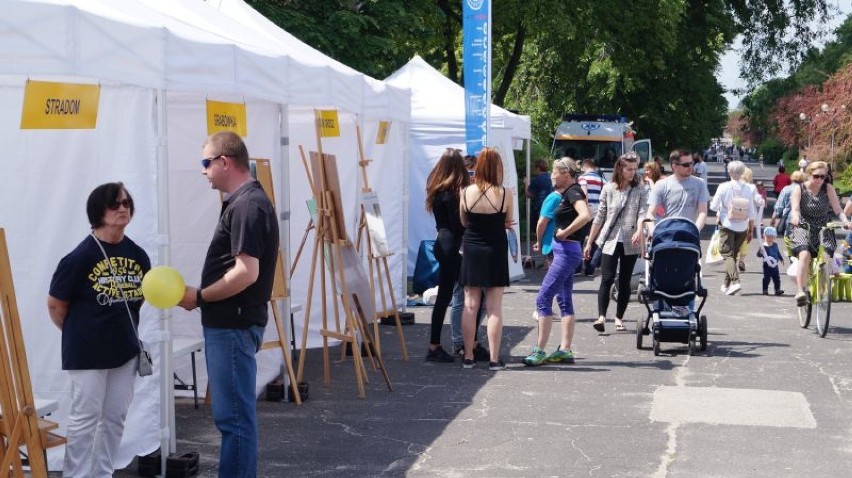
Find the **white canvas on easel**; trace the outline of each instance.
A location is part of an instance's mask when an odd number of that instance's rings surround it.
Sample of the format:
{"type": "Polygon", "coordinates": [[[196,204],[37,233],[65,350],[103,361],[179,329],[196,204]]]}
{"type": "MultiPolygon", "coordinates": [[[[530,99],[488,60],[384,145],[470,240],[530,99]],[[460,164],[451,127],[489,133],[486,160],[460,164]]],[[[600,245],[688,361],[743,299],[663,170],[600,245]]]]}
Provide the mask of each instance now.
{"type": "Polygon", "coordinates": [[[316,213],[305,230],[304,243],[310,230],[315,229],[314,245],[312,253],[301,348],[297,376],[298,381],[303,379],[307,337],[314,290],[314,277],[319,272],[319,291],[322,325],[320,332],[323,338],[323,376],[325,385],[330,383],[329,339],[339,340],[352,348],[355,375],[359,398],[365,398],[364,383],[369,381],[360,352],[362,343],[372,367],[380,370],[389,390],[392,386],[380,353],[373,355],[374,339],[366,322],[376,314],[369,315],[365,310],[375,309],[373,293],[364,294],[361,290],[363,286],[359,278],[364,276],[360,261],[353,262],[352,257],[358,258],[346,234],[336,157],[322,152],[322,137],[339,135],[337,111],[319,111],[314,112],[318,152],[310,151],[306,158],[303,148],[299,146],[306,175],[312,190],[316,213]],[[331,297],[336,322],[339,314],[338,304],[342,306],[340,310],[345,317],[345,324],[342,331],[339,324],[332,330],[328,323],[326,276],[339,288],[331,297]]]}
{"type": "MultiPolygon", "coordinates": [[[[408,353],[402,328],[400,316],[395,300],[388,262],[388,257],[392,255],[388,246],[387,236],[381,214],[377,193],[370,188],[367,173],[367,166],[373,161],[366,158],[361,137],[361,129],[356,124],[356,133],[360,160],[358,164],[361,169],[363,182],[361,196],[360,217],[356,242],[360,252],[361,242],[363,231],[367,229],[366,240],[369,249],[367,260],[369,271],[369,285],[371,296],[375,302],[377,287],[382,306],[380,313],[383,317],[393,315],[398,334],[403,360],[408,361],[408,353]],[[389,297],[390,304],[386,303],[389,297]]],[[[379,355],[381,355],[381,339],[378,329],[378,314],[374,313],[371,317],[374,322],[374,334],[379,355]]],[[[388,122],[380,131],[376,140],[382,144],[390,126],[388,122]]]]}
{"type": "Polygon", "coordinates": [[[374,257],[387,257],[391,255],[388,244],[387,236],[376,191],[364,191],[361,198],[364,209],[367,228],[370,235],[371,243],[371,252],[374,257]]]}

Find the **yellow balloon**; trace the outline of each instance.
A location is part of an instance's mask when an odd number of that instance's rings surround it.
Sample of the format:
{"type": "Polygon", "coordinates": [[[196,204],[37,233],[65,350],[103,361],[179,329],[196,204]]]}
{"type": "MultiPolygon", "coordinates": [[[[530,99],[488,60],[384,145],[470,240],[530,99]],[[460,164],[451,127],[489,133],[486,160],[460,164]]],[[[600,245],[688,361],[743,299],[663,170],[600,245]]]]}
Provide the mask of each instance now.
{"type": "Polygon", "coordinates": [[[141,286],[143,295],[146,301],[155,307],[163,309],[172,307],[178,304],[183,297],[185,288],[185,282],[181,275],[176,269],[166,266],[155,266],[144,275],[141,286]]]}

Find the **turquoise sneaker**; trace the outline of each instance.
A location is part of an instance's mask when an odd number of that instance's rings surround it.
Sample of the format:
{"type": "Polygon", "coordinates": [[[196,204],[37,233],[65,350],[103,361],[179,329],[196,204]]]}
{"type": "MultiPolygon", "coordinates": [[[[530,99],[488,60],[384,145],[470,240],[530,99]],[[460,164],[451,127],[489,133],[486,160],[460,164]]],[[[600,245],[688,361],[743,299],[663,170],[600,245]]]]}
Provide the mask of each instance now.
{"type": "Polygon", "coordinates": [[[547,356],[547,361],[554,363],[562,363],[573,364],[575,361],[573,352],[569,349],[570,350],[564,350],[557,348],[554,352],[547,356]]]}
{"type": "Polygon", "coordinates": [[[544,350],[536,346],[534,346],[531,354],[525,358],[524,357],[523,363],[528,366],[538,366],[547,360],[547,356],[544,350]]]}

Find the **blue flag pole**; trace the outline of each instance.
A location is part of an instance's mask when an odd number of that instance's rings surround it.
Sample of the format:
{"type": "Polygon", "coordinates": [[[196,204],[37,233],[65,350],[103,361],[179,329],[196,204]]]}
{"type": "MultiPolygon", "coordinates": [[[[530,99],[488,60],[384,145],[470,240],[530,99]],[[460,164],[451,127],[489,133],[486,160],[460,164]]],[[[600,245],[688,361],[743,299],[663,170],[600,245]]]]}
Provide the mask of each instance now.
{"type": "Polygon", "coordinates": [[[477,155],[488,143],[491,96],[491,0],[463,0],[463,69],[465,96],[465,128],[466,152],[470,155],[477,155]]]}

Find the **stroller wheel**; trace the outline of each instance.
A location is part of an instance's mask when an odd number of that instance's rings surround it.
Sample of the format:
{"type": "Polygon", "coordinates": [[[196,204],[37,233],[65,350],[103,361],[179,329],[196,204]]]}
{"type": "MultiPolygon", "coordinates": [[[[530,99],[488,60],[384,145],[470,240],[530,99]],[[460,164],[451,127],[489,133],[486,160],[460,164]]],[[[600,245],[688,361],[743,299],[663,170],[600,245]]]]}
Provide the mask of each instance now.
{"type": "Polygon", "coordinates": [[[699,335],[700,351],[705,351],[707,347],[707,338],[708,332],[707,319],[706,315],[700,316],[698,330],[699,335]]]}
{"type": "Polygon", "coordinates": [[[643,343],[643,330],[645,326],[645,322],[643,318],[638,318],[636,325],[636,348],[641,350],[643,343]]]}
{"type": "Polygon", "coordinates": [[[696,341],[695,336],[691,336],[688,342],[688,355],[690,356],[694,356],[696,352],[696,341]]]}
{"type": "Polygon", "coordinates": [[[641,304],[645,304],[646,302],[644,295],[646,289],[644,285],[645,284],[640,283],[637,288],[637,301],[641,304]]]}
{"type": "Polygon", "coordinates": [[[618,300],[618,287],[616,283],[613,283],[613,284],[610,289],[610,298],[613,302],[618,300]]]}
{"type": "Polygon", "coordinates": [[[655,336],[653,339],[653,350],[654,356],[659,356],[660,354],[660,343],[655,336]]]}

